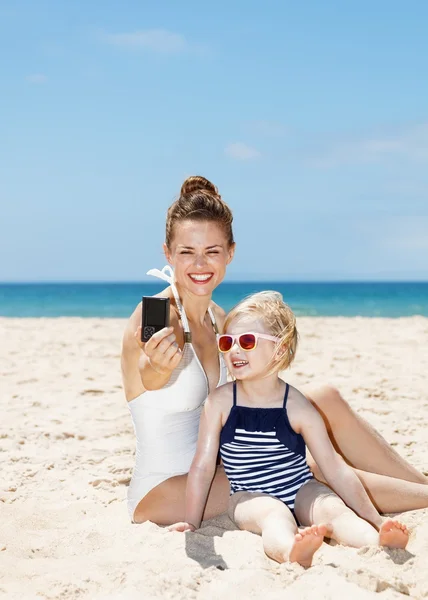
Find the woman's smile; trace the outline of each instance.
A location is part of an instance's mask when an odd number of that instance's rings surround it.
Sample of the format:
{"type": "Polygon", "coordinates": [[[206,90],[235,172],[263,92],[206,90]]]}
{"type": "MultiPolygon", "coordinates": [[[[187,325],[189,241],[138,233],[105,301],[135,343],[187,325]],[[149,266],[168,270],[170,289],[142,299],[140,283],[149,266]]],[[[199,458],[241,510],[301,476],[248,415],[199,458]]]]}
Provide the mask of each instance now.
{"type": "Polygon", "coordinates": [[[190,272],[189,277],[194,283],[201,285],[208,283],[213,278],[214,274],[215,273],[191,273],[190,272]]]}

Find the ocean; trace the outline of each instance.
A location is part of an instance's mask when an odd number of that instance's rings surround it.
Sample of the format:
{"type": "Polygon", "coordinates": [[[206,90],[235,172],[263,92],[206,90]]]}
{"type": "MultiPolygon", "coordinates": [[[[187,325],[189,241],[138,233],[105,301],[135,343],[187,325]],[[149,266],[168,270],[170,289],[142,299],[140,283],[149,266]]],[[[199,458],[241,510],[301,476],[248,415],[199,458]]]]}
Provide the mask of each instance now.
{"type": "MultiPolygon", "coordinates": [[[[428,282],[395,282],[364,283],[350,282],[321,283],[311,282],[304,283],[290,282],[231,282],[222,284],[215,290],[214,300],[227,311],[242,298],[254,292],[269,289],[280,291],[297,316],[336,316],[397,317],[417,315],[428,316],[428,282]]],[[[64,316],[87,317],[128,317],[132,312],[143,295],[154,295],[163,289],[163,283],[145,283],[30,283],[0,284],[0,316],[13,317],[60,317],[64,316]]]]}

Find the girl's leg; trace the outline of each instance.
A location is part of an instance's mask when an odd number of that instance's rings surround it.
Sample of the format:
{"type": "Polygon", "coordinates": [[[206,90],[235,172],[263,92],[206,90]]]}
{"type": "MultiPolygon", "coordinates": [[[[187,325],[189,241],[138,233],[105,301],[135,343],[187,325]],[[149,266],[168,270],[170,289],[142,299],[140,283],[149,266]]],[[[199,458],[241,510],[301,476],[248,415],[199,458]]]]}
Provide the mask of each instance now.
{"type": "Polygon", "coordinates": [[[352,467],[365,471],[417,483],[428,484],[428,479],[403,459],[368,422],[356,413],[352,409],[333,386],[325,385],[320,387],[304,386],[300,389],[314,405],[322,415],[328,430],[332,442],[337,450],[352,467]]]}
{"type": "Polygon", "coordinates": [[[299,490],[296,499],[296,515],[302,524],[325,522],[332,528],[328,535],[341,544],[358,548],[365,545],[380,545],[395,548],[405,548],[408,541],[408,532],[406,527],[397,521],[388,520],[383,523],[379,531],[369,523],[357,515],[329,488],[315,481],[310,481],[299,490]]]}
{"type": "MultiPolygon", "coordinates": [[[[170,525],[184,520],[185,514],[185,497],[187,481],[187,475],[179,475],[171,478],[163,482],[151,490],[139,503],[134,513],[134,521],[137,523],[142,523],[146,521],[151,521],[159,525],[170,525]]],[[[228,510],[230,489],[229,483],[222,466],[218,466],[212,483],[204,513],[204,520],[212,518],[227,511],[228,510]]]]}
{"type": "Polygon", "coordinates": [[[323,525],[308,527],[299,532],[294,518],[291,512],[285,504],[279,500],[270,496],[259,493],[238,492],[232,495],[230,501],[229,516],[237,525],[241,529],[261,535],[265,553],[274,560],[281,563],[286,561],[297,562],[305,567],[310,567],[315,552],[322,544],[327,528],[323,525]]]}

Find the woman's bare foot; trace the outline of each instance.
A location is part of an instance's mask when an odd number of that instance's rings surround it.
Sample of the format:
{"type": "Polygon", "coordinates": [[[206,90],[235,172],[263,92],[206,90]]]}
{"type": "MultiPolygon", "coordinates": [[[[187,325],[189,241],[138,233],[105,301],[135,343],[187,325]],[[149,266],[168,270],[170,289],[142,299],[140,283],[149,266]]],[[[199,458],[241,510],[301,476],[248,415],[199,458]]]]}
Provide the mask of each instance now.
{"type": "Polygon", "coordinates": [[[392,548],[405,548],[408,542],[409,534],[406,526],[395,520],[388,519],[381,525],[379,532],[379,544],[382,546],[386,546],[392,548]]]}
{"type": "Polygon", "coordinates": [[[320,524],[322,525],[308,527],[301,530],[295,535],[295,541],[289,554],[288,560],[291,562],[297,562],[306,568],[311,566],[313,556],[316,551],[321,545],[328,530],[326,525],[320,524]]]}

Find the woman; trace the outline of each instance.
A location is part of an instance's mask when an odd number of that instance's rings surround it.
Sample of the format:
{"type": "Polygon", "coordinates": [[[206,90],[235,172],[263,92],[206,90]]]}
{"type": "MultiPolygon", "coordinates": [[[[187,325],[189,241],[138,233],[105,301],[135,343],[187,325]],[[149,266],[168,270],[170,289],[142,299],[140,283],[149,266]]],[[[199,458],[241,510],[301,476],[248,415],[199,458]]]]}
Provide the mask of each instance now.
{"type": "MultiPolygon", "coordinates": [[[[137,306],[126,327],[122,350],[122,369],[123,383],[137,438],[136,464],[128,492],[128,506],[131,518],[136,524],[149,520],[164,526],[184,520],[186,479],[196,448],[199,422],[202,406],[210,390],[226,382],[226,369],[222,356],[218,354],[215,334],[222,326],[226,313],[211,300],[213,290],[221,283],[235,252],[231,211],[221,198],[216,187],[203,177],[195,176],[184,181],[179,198],[168,210],[164,248],[166,259],[175,270],[149,271],[170,284],[158,296],[170,298],[170,328],[158,332],[145,344],[141,343],[141,304],[137,306]]],[[[354,469],[380,513],[399,512],[428,506],[428,480],[399,456],[371,426],[354,412],[335,388],[326,385],[307,387],[300,389],[321,414],[335,448],[354,469]]],[[[229,497],[229,484],[222,468],[219,464],[211,487],[203,519],[208,519],[227,510],[229,497]]],[[[309,466],[318,480],[325,483],[322,473],[309,455],[309,466]]]]}

